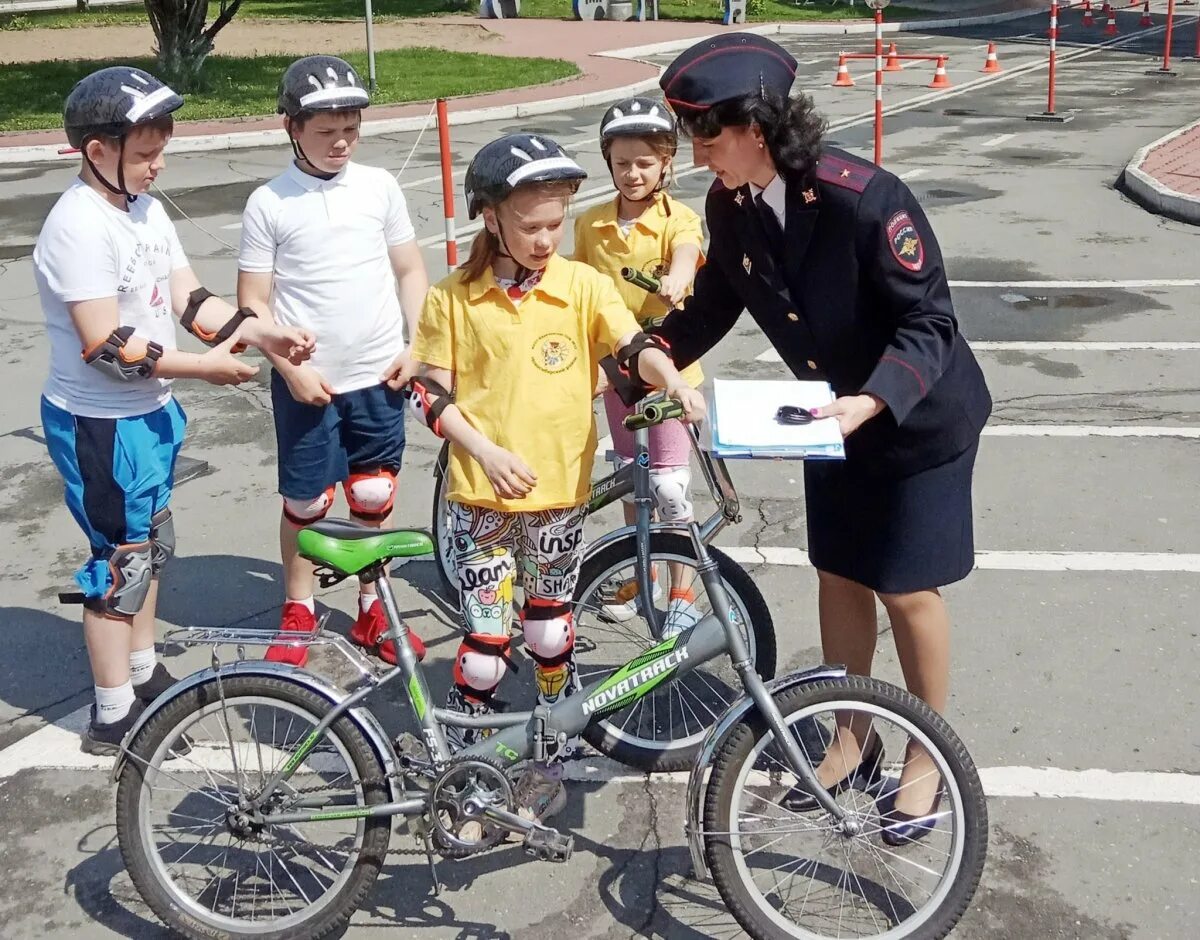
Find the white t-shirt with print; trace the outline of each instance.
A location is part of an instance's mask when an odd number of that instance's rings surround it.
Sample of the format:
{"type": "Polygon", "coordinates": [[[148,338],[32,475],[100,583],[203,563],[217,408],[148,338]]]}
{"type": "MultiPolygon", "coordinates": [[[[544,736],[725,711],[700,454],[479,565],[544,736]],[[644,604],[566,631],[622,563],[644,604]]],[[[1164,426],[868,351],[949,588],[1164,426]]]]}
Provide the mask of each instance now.
{"type": "Polygon", "coordinates": [[[377,385],[388,364],[405,348],[404,323],[388,249],[414,240],[415,234],[399,184],[387,170],[350,163],[328,181],[305,173],[292,163],[285,172],[252,193],[243,215],[239,269],[250,273],[273,273],[272,310],[277,323],[313,331],[317,347],[310,362],[337,394],[377,385]]]}
{"type": "Polygon", "coordinates": [[[171,399],[170,379],[154,378],[120,381],[83,362],[82,343],[67,308],[78,301],[117,297],[120,326],[133,326],[138,337],[172,350],[177,345],[169,282],[172,271],[189,266],[173,224],[158,201],[142,194],[123,212],[78,178],[56,201],[42,228],[33,253],[35,277],[50,342],[50,373],[42,392],[52,404],[78,416],[105,418],[130,417],[154,411],[171,399]]]}

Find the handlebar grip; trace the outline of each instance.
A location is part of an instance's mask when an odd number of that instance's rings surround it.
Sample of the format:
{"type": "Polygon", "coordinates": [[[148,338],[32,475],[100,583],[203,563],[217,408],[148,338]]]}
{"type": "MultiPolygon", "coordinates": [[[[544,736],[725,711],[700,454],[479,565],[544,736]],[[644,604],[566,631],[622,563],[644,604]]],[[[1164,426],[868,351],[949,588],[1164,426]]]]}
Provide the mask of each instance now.
{"type": "Polygon", "coordinates": [[[623,267],[621,271],[622,277],[630,283],[641,288],[649,293],[657,294],[660,289],[660,284],[659,280],[633,268],[627,267],[623,267]]]}
{"type": "Polygon", "coordinates": [[[629,430],[634,431],[660,424],[665,421],[682,417],[684,412],[681,404],[673,400],[668,400],[652,403],[645,406],[642,412],[631,415],[624,419],[624,426],[629,430]]]}

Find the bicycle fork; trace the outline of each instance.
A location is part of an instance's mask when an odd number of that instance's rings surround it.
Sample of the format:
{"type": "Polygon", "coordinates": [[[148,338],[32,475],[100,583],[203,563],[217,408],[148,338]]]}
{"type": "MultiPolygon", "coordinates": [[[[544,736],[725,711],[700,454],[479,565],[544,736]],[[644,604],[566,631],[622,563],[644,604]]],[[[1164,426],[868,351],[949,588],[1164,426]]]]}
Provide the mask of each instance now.
{"type": "Polygon", "coordinates": [[[720,621],[725,631],[733,666],[739,675],[743,686],[772,732],[789,766],[796,775],[802,786],[840,825],[845,834],[855,834],[858,825],[825,788],[821,786],[810,763],[801,750],[764,682],[755,671],[749,650],[736,624],[715,562],[705,546],[698,524],[691,522],[688,527],[697,561],[697,570],[705,586],[714,614],[720,621]]]}

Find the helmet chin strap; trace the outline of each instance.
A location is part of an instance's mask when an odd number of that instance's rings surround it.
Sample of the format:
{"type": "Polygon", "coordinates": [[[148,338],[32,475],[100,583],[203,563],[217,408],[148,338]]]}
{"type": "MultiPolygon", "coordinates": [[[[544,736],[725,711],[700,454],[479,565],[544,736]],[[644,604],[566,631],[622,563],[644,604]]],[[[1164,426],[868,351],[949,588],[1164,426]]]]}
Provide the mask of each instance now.
{"type": "Polygon", "coordinates": [[[515,257],[511,253],[507,247],[506,241],[498,213],[496,215],[496,225],[497,229],[496,233],[499,245],[499,255],[512,261],[516,264],[517,270],[515,279],[518,284],[522,283],[535,272],[516,261],[515,257]]]}
{"type": "Polygon", "coordinates": [[[98,169],[87,154],[86,147],[92,138],[84,140],[81,150],[85,161],[92,173],[101,184],[111,193],[118,196],[124,196],[129,203],[136,201],[137,196],[128,192],[125,182],[123,161],[125,145],[125,137],[121,136],[119,140],[119,147],[117,171],[117,186],[113,186],[98,169]]]}
{"type": "Polygon", "coordinates": [[[309,160],[295,137],[291,135],[289,127],[289,139],[296,159],[308,165],[315,171],[314,175],[323,180],[328,180],[335,177],[337,173],[329,173],[322,170],[309,160]]]}

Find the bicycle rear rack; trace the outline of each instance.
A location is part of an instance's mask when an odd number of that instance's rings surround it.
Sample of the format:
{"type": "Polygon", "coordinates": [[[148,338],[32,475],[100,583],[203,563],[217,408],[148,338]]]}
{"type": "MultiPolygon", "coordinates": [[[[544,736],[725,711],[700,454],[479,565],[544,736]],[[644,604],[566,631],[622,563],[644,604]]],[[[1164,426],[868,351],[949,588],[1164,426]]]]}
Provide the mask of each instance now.
{"type": "Polygon", "coordinates": [[[380,680],[370,661],[343,636],[324,630],[329,614],[325,613],[320,617],[316,630],[311,633],[286,633],[278,630],[240,627],[183,627],[168,632],[164,637],[164,643],[177,643],[184,646],[210,645],[215,647],[233,645],[238,648],[238,659],[246,659],[244,647],[266,647],[278,645],[292,647],[330,647],[341,655],[359,675],[361,680],[375,684],[380,680]]]}

